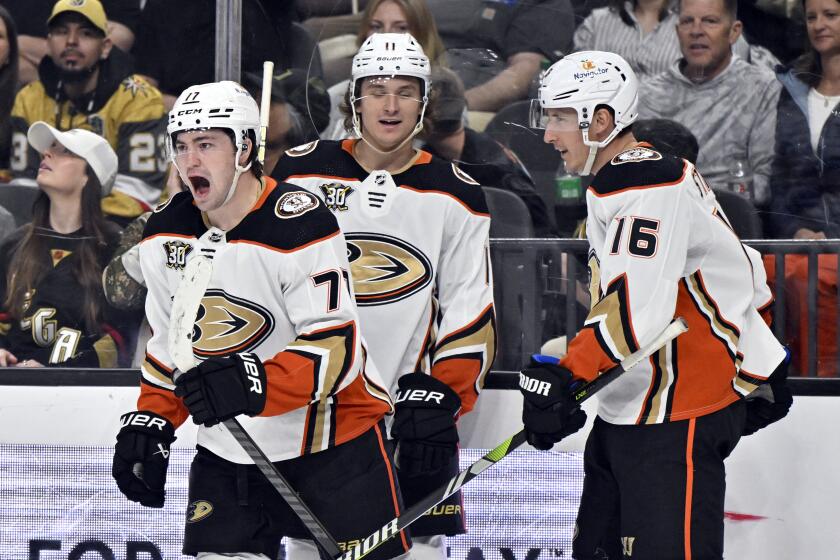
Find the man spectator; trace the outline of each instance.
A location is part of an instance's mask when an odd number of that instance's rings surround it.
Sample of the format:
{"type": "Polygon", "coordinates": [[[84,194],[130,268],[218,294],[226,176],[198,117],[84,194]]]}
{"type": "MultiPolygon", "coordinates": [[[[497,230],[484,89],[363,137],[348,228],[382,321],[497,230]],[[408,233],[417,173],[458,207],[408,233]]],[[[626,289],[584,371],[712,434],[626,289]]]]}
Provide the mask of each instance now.
{"type": "Polygon", "coordinates": [[[113,44],[108,36],[106,15],[99,0],[58,0],[48,20],[48,56],[43,58],[38,68],[39,80],[29,84],[18,93],[12,112],[13,150],[11,166],[15,182],[34,183],[40,159],[34,149],[26,143],[26,130],[35,121],[46,121],[61,130],[79,128],[93,131],[106,139],[119,157],[118,176],[113,190],[102,202],[103,211],[112,219],[121,225],[153,207],[159,199],[165,165],[163,154],[164,107],[159,91],[137,75],[133,75],[130,58],[113,44]]]}
{"type": "Polygon", "coordinates": [[[512,102],[528,97],[531,86],[538,74],[544,61],[552,63],[572,50],[572,41],[575,24],[572,6],[569,0],[537,0],[516,2],[487,0],[427,0],[447,49],[447,62],[464,82],[468,108],[472,111],[497,111],[512,102]]]}
{"type": "Polygon", "coordinates": [[[642,83],[639,96],[639,118],[665,118],[677,121],[691,130],[697,138],[700,148],[697,164],[698,169],[709,184],[715,189],[727,189],[729,169],[737,161],[743,161],[752,175],[753,198],[757,206],[766,206],[769,202],[769,177],[772,160],[776,105],[779,95],[780,87],[773,74],[732,54],[732,46],[739,38],[742,25],[736,18],[736,0],[680,0],[677,30],[682,58],[668,70],[642,83]]]}
{"type": "Polygon", "coordinates": [[[545,204],[537,192],[530,176],[515,154],[488,135],[464,126],[463,117],[466,106],[463,84],[451,70],[439,67],[432,73],[432,89],[438,100],[437,110],[431,116],[432,122],[431,133],[427,135],[425,149],[435,155],[454,162],[481,185],[511,191],[522,199],[528,207],[536,237],[550,237],[555,233],[545,204]]]}
{"type": "MultiPolygon", "coordinates": [[[[48,50],[44,23],[50,14],[55,0],[0,0],[0,4],[5,7],[14,15],[18,30],[19,60],[19,83],[23,85],[38,79],[38,65],[48,50]]],[[[114,45],[127,52],[131,49],[134,41],[134,29],[140,14],[140,0],[103,0],[103,4],[109,17],[107,24],[108,35],[114,45]]]]}

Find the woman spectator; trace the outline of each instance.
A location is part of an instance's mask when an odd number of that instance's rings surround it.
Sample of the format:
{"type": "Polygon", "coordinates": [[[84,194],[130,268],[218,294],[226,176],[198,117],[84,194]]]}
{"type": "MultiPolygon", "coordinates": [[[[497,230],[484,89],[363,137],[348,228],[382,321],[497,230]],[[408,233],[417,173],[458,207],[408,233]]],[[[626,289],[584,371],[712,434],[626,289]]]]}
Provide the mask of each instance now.
{"type": "MultiPolygon", "coordinates": [[[[357,45],[360,47],[366,38],[375,33],[410,33],[417,39],[433,66],[445,64],[445,47],[438,33],[435,22],[425,0],[370,0],[364,10],[357,37],[357,45]]],[[[328,89],[331,101],[330,123],[321,136],[326,139],[341,139],[347,137],[348,133],[343,124],[344,117],[339,109],[350,82],[348,79],[334,85],[328,89]]]]}
{"type": "Polygon", "coordinates": [[[610,0],[608,7],[594,9],[575,31],[574,38],[575,50],[599,50],[613,52],[625,58],[634,70],[640,80],[666,70],[682,56],[676,32],[678,17],[672,8],[669,0],[610,0]]]}
{"type": "MultiPolygon", "coordinates": [[[[779,69],[778,78],[783,85],[778,104],[774,160],[770,180],[772,212],[769,221],[769,236],[776,238],[813,239],[840,238],[840,94],[840,2],[836,0],[804,0],[805,18],[810,47],[807,52],[787,67],[779,69]]],[[[819,324],[816,348],[817,376],[837,377],[837,255],[818,256],[818,291],[819,324]]],[[[809,372],[808,339],[808,263],[805,255],[787,255],[786,260],[786,279],[788,330],[793,357],[792,370],[804,373],[809,372]]],[[[771,257],[765,257],[768,273],[774,269],[774,262],[771,257]]]]}
{"type": "Polygon", "coordinates": [[[102,272],[119,240],[119,228],[106,220],[100,209],[100,199],[111,191],[117,171],[117,156],[105,139],[91,132],[78,129],[60,132],[43,122],[36,122],[28,130],[28,141],[43,157],[36,180],[41,191],[34,205],[32,222],[22,227],[0,246],[0,283],[4,328],[0,337],[0,366],[16,366],[38,367],[56,365],[71,367],[115,367],[122,338],[112,326],[120,322],[117,314],[105,303],[102,286],[102,272]]]}
{"type": "Polygon", "coordinates": [[[10,14],[4,7],[0,6],[0,182],[7,182],[11,148],[11,135],[10,116],[17,89],[18,73],[18,50],[17,33],[15,23],[10,14]]]}

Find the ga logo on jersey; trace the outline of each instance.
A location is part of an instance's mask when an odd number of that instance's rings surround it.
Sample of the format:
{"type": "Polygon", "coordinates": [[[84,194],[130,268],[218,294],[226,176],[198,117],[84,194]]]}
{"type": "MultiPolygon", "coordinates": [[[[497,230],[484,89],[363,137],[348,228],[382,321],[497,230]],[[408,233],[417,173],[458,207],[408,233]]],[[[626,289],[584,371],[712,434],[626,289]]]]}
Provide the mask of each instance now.
{"type": "Polygon", "coordinates": [[[617,165],[628,163],[651,160],[651,161],[663,159],[662,158],[661,154],[648,148],[642,147],[635,147],[620,153],[613,158],[612,164],[617,165]]]}
{"type": "Polygon", "coordinates": [[[179,240],[165,242],[162,246],[165,254],[165,263],[166,267],[176,270],[183,270],[185,266],[188,254],[192,251],[193,247],[189,244],[179,240]]]}
{"type": "Polygon", "coordinates": [[[404,299],[423,289],[430,283],[433,275],[433,269],[430,261],[420,250],[405,241],[387,235],[375,233],[347,233],[346,238],[350,265],[357,305],[362,306],[381,305],[404,299]]]}
{"type": "Polygon", "coordinates": [[[323,194],[325,204],[331,211],[348,211],[347,199],[355,190],[350,185],[346,185],[339,183],[329,183],[318,186],[323,194]]]}
{"type": "Polygon", "coordinates": [[[220,289],[209,289],[202,298],[193,332],[193,347],[195,355],[203,358],[253,350],[273,331],[274,323],[273,317],[265,308],[252,302],[231,295],[220,289]]]}
{"type": "Polygon", "coordinates": [[[286,193],[282,195],[277,202],[275,208],[275,213],[279,218],[286,219],[302,215],[318,206],[318,198],[307,192],[299,191],[286,193]]]}

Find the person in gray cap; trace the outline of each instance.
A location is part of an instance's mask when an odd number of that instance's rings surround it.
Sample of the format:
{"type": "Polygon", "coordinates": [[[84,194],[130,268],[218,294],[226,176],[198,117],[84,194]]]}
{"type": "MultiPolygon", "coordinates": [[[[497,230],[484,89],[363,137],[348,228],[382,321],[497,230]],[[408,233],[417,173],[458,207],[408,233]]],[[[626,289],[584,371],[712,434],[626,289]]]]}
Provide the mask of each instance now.
{"type": "Polygon", "coordinates": [[[0,366],[37,367],[47,366],[78,367],[115,367],[123,338],[119,333],[123,317],[105,303],[101,285],[102,271],[117,243],[120,232],[119,227],[105,220],[99,202],[111,192],[118,169],[117,156],[106,140],[93,132],[77,129],[61,132],[39,120],[28,129],[28,141],[42,156],[36,179],[40,192],[33,206],[33,220],[7,239],[0,248],[0,292],[3,298],[0,308],[0,333],[0,366]]]}

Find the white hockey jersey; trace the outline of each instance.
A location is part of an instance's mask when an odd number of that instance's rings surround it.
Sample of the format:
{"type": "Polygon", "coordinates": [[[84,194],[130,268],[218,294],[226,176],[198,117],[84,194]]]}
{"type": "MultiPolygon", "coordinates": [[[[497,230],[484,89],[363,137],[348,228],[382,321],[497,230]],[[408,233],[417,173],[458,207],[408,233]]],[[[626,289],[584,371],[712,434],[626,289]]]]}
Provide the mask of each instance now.
{"type": "Polygon", "coordinates": [[[294,184],[320,197],[335,214],[346,239],[362,332],[375,364],[390,390],[396,390],[398,377],[417,370],[429,373],[452,387],[462,399],[462,414],[472,409],[495,354],[496,340],[492,280],[489,258],[489,214],[481,187],[455,166],[420,150],[412,162],[398,173],[364,170],[352,155],[353,139],[340,142],[326,141],[315,142],[289,150],[274,170],[273,177],[294,184]]]}
{"type": "Polygon", "coordinates": [[[759,253],[741,243],[707,185],[691,163],[659,153],[644,143],[619,153],[597,173],[587,192],[587,235],[590,245],[593,306],[580,333],[575,337],[561,363],[579,377],[591,380],[652,339],[676,316],[684,317],[690,330],[609,385],[599,395],[599,417],[616,424],[661,423],[705,415],[723,408],[762,384],[786,355],[762,314],[773,303],[759,253]]]}
{"type": "MultiPolygon", "coordinates": [[[[374,369],[367,367],[358,327],[358,317],[347,276],[349,268],[345,242],[334,218],[316,196],[266,178],[264,191],[250,213],[228,232],[209,227],[188,193],[179,193],[149,217],[140,247],[140,263],[148,288],[146,315],[153,332],[142,367],[142,379],[138,410],[151,410],[169,419],[177,427],[188,418],[188,410],[173,392],[172,374],[175,367],[167,347],[170,305],[186,263],[205,246],[214,248],[213,273],[197,316],[193,338],[194,355],[199,359],[239,352],[255,352],[264,363],[268,384],[266,408],[259,417],[239,416],[242,425],[273,462],[327,449],[361,435],[393,409],[387,390],[374,369]]],[[[199,427],[198,444],[235,463],[252,462],[221,423],[211,428],[199,427]]]]}

